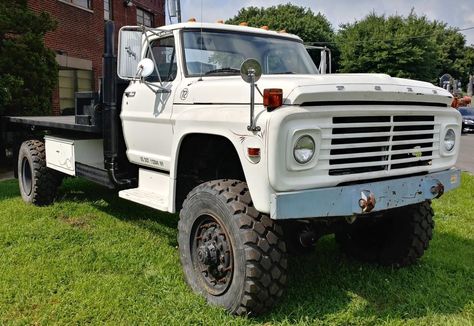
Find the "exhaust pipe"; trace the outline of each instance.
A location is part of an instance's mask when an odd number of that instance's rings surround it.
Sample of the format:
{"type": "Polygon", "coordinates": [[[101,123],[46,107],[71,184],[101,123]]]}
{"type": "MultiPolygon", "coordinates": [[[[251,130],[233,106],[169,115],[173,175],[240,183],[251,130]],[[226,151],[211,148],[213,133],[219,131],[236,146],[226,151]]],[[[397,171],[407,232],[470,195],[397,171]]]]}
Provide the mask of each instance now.
{"type": "Polygon", "coordinates": [[[115,26],[113,21],[109,21],[105,23],[104,38],[103,71],[102,93],[103,117],[104,161],[105,169],[106,169],[112,182],[119,187],[124,187],[132,184],[132,180],[128,179],[120,180],[116,174],[118,168],[117,164],[119,136],[119,120],[116,100],[117,96],[117,86],[116,63],[114,44],[115,26]]]}

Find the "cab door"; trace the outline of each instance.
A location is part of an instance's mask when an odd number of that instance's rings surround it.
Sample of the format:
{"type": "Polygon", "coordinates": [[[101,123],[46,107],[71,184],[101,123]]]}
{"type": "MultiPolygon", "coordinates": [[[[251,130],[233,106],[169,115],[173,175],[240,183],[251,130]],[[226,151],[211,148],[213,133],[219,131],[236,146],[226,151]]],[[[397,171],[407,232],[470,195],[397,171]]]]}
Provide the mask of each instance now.
{"type": "Polygon", "coordinates": [[[127,147],[127,156],[130,161],[137,164],[168,171],[170,170],[172,135],[171,115],[175,91],[182,77],[177,72],[177,58],[175,36],[169,35],[150,42],[150,49],[146,49],[146,57],[155,59],[156,67],[152,74],[143,80],[134,80],[126,90],[123,97],[122,111],[121,116],[125,140],[127,147]]]}

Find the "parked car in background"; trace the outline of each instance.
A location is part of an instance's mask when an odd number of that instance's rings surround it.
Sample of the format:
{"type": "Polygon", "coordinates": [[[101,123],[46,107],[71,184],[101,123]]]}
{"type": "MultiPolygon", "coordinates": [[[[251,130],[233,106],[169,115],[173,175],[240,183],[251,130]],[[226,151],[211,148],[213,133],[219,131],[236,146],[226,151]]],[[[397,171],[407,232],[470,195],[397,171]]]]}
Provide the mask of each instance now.
{"type": "Polygon", "coordinates": [[[474,132],[474,108],[468,107],[459,107],[458,109],[462,116],[462,131],[463,133],[474,132]]]}

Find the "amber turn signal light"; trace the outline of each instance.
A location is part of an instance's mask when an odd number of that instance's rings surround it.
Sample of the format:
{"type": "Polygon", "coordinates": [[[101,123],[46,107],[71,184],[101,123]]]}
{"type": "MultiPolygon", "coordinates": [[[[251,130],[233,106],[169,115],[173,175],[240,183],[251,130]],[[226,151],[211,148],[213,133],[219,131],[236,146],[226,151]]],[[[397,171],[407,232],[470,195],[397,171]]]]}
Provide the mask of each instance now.
{"type": "Polygon", "coordinates": [[[263,96],[263,105],[269,110],[273,110],[283,105],[283,93],[282,89],[264,89],[263,96]]]}

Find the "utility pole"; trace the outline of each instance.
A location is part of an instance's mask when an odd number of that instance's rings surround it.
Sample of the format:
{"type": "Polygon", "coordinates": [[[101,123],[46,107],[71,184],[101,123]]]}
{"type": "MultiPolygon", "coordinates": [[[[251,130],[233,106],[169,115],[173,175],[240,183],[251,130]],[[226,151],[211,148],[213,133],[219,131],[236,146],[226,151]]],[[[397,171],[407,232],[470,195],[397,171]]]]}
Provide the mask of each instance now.
{"type": "Polygon", "coordinates": [[[177,17],[178,23],[181,23],[182,19],[181,18],[181,7],[180,0],[176,0],[177,6],[177,17]]]}
{"type": "Polygon", "coordinates": [[[473,94],[473,88],[474,76],[472,75],[469,76],[469,81],[467,89],[467,94],[470,96],[474,95],[473,94]]]}

